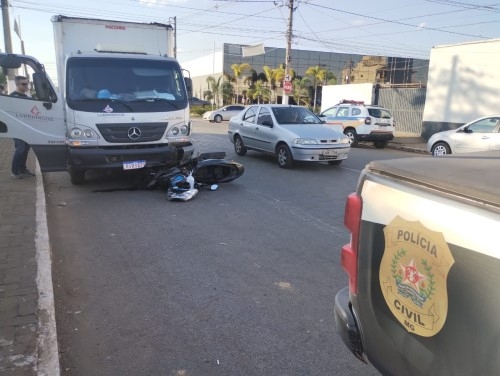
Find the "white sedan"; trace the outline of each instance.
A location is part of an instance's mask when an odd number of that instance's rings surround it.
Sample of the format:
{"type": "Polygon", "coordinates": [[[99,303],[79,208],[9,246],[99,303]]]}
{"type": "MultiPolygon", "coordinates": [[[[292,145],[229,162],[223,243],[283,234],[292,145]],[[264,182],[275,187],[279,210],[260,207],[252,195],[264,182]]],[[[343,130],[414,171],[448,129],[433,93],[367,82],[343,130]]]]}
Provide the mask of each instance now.
{"type": "Polygon", "coordinates": [[[427,149],[432,155],[437,156],[451,154],[457,154],[481,151],[496,150],[500,150],[500,115],[481,117],[456,129],[439,132],[432,135],[428,141],[427,145],[427,149]]]}
{"type": "Polygon", "coordinates": [[[234,144],[235,153],[242,156],[246,154],[248,149],[273,154],[277,157],[278,166],[282,168],[291,168],[294,161],[326,162],[330,164],[337,165],[347,158],[350,150],[350,139],[342,133],[325,125],[317,116],[308,109],[300,106],[263,104],[265,105],[251,105],[245,110],[230,119],[228,129],[229,140],[234,144]]]}

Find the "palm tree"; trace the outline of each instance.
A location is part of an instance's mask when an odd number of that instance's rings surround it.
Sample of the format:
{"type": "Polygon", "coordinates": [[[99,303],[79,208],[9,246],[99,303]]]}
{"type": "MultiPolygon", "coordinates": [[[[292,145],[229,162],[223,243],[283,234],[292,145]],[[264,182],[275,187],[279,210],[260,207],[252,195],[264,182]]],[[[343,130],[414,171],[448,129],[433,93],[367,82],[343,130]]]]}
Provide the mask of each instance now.
{"type": "Polygon", "coordinates": [[[268,102],[270,99],[271,95],[271,91],[265,86],[263,81],[262,80],[258,80],[248,89],[247,94],[248,96],[253,99],[257,99],[259,105],[261,102],[261,98],[263,102],[268,102]]]}
{"type": "MultiPolygon", "coordinates": [[[[268,83],[269,83],[271,92],[271,100],[270,100],[272,103],[272,93],[276,94],[277,84],[277,83],[279,79],[283,80],[284,76],[284,69],[279,68],[271,69],[271,68],[267,66],[263,66],[264,74],[268,83]]],[[[274,96],[277,97],[277,95],[274,96]]]]}
{"type": "Polygon", "coordinates": [[[305,72],[307,76],[311,77],[313,86],[314,88],[314,97],[313,108],[317,107],[316,106],[317,100],[317,91],[318,83],[320,83],[324,82],[326,78],[327,70],[320,68],[320,66],[312,66],[314,67],[309,67],[305,72]]]}
{"type": "Polygon", "coordinates": [[[243,64],[232,64],[231,67],[232,71],[233,69],[234,76],[236,80],[237,85],[236,86],[237,103],[239,103],[238,88],[238,81],[243,72],[250,69],[251,68],[250,64],[246,63],[241,63],[243,64]]]}
{"type": "Polygon", "coordinates": [[[228,81],[224,81],[221,85],[220,90],[223,100],[223,104],[227,104],[231,103],[234,97],[234,88],[232,84],[228,81]]]}
{"type": "Polygon", "coordinates": [[[297,104],[302,104],[308,107],[311,100],[309,89],[311,85],[310,77],[303,77],[302,79],[297,78],[292,81],[293,88],[292,91],[292,96],[297,104]]]}
{"type": "Polygon", "coordinates": [[[214,101],[217,106],[221,105],[220,104],[219,98],[221,90],[221,79],[224,77],[220,76],[217,80],[214,77],[210,76],[206,79],[209,88],[208,92],[211,92],[207,96],[207,92],[203,93],[208,97],[211,97],[214,101]]]}

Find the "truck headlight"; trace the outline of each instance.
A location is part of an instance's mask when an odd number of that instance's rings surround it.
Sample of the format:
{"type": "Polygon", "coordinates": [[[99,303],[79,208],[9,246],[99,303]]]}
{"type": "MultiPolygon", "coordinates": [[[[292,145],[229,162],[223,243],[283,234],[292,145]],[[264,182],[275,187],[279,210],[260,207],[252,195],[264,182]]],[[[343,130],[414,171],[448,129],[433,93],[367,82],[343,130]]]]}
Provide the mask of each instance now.
{"type": "Polygon", "coordinates": [[[71,128],[70,136],[73,138],[79,138],[81,137],[83,132],[82,131],[81,129],[77,128],[73,128],[72,130],[71,128]]]}

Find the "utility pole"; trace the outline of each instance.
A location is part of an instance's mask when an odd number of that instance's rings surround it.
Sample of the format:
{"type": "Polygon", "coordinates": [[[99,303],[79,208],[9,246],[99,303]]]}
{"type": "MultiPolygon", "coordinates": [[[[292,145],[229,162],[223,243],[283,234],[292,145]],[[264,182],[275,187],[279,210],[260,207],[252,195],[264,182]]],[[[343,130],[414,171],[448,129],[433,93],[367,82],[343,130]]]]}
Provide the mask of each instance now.
{"type": "MultiPolygon", "coordinates": [[[[285,68],[285,76],[290,76],[291,49],[291,44],[293,36],[293,22],[294,2],[293,0],[289,0],[288,4],[289,10],[288,27],[286,35],[287,39],[286,57],[285,68]]],[[[289,104],[289,96],[283,92],[282,104],[289,104]]]]}
{"type": "Polygon", "coordinates": [[[177,31],[176,16],[173,17],[174,23],[174,58],[177,59],[177,31]]]}
{"type": "MultiPolygon", "coordinates": [[[[5,52],[10,54],[13,53],[11,37],[10,25],[9,12],[9,8],[8,0],[1,0],[2,15],[3,23],[4,38],[5,52]]],[[[11,92],[10,88],[14,85],[14,73],[12,69],[9,69],[7,79],[7,92],[11,92]]]]}

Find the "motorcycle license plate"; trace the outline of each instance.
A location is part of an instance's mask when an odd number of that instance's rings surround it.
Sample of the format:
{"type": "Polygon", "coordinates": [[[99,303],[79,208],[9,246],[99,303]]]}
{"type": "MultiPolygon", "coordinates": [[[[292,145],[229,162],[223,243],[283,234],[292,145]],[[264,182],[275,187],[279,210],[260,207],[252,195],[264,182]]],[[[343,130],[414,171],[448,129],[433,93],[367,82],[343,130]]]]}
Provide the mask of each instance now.
{"type": "Polygon", "coordinates": [[[322,155],[327,156],[335,156],[337,155],[337,151],[335,150],[324,150],[322,154],[322,155]]]}
{"type": "Polygon", "coordinates": [[[133,161],[123,162],[123,169],[126,170],[139,169],[145,167],[146,163],[146,161],[144,160],[141,160],[137,161],[133,161]]]}

